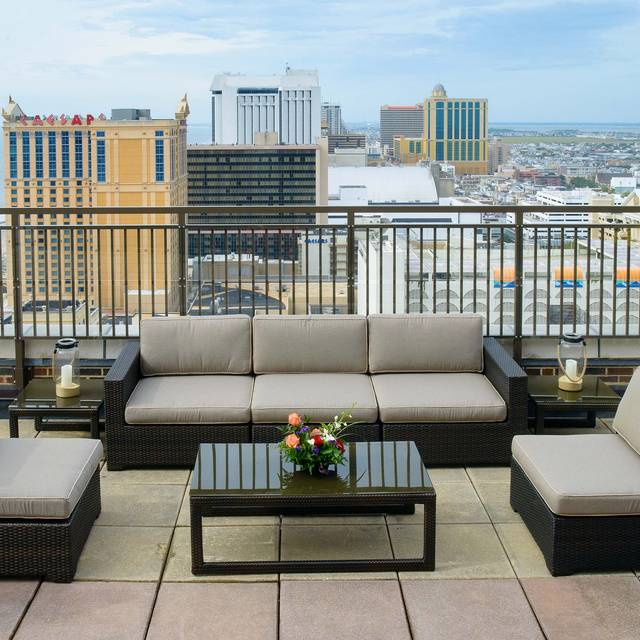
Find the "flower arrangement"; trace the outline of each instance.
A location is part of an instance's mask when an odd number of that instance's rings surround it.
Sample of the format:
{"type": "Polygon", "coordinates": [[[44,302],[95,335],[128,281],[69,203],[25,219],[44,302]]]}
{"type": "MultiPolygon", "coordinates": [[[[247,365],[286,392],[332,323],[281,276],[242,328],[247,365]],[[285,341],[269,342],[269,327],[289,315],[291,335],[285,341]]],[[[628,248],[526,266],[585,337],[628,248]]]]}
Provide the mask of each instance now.
{"type": "Polygon", "coordinates": [[[316,470],[327,475],[329,466],[344,463],[345,442],[342,437],[352,417],[348,411],[344,411],[335,417],[333,422],[323,423],[315,427],[309,426],[309,418],[303,417],[296,413],[291,413],[288,417],[288,424],[283,431],[283,439],[279,445],[285,458],[311,474],[316,470]]]}

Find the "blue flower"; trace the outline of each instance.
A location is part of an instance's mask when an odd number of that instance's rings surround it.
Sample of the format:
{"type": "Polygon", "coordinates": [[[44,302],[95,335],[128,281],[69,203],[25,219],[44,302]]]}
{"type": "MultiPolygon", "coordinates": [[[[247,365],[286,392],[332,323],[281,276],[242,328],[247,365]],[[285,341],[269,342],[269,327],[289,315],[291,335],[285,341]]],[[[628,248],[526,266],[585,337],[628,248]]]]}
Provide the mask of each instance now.
{"type": "Polygon", "coordinates": [[[316,455],[320,452],[320,448],[316,446],[314,446],[312,450],[313,454],[316,455]]]}
{"type": "Polygon", "coordinates": [[[298,451],[302,450],[301,449],[300,445],[298,445],[294,448],[298,451]]]}

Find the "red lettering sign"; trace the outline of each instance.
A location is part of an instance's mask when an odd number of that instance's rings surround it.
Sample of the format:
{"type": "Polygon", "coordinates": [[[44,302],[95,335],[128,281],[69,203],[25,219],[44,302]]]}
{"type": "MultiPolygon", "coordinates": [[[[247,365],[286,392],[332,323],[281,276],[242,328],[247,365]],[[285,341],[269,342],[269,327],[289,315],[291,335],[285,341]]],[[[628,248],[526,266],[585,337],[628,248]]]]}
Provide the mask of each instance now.
{"type": "Polygon", "coordinates": [[[59,120],[62,125],[64,125],[67,123],[68,119],[65,113],[61,114],[59,120]]]}
{"type": "Polygon", "coordinates": [[[104,113],[100,113],[98,117],[98,119],[101,121],[105,121],[106,119],[106,115],[105,117],[104,113]]]}
{"type": "Polygon", "coordinates": [[[74,115],[71,121],[71,125],[82,125],[82,122],[80,116],[76,114],[77,115],[74,115]]]}
{"type": "Polygon", "coordinates": [[[89,114],[87,114],[86,119],[86,123],[87,125],[91,125],[94,120],[94,119],[93,115],[89,114]]]}
{"type": "Polygon", "coordinates": [[[19,120],[20,124],[25,125],[27,124],[27,119],[25,115],[21,115],[19,120]]]}
{"type": "Polygon", "coordinates": [[[42,126],[43,124],[43,122],[39,115],[36,115],[33,120],[33,124],[35,125],[42,126]]]}
{"type": "Polygon", "coordinates": [[[49,125],[53,125],[55,122],[55,118],[52,113],[46,119],[46,121],[49,125]]]}

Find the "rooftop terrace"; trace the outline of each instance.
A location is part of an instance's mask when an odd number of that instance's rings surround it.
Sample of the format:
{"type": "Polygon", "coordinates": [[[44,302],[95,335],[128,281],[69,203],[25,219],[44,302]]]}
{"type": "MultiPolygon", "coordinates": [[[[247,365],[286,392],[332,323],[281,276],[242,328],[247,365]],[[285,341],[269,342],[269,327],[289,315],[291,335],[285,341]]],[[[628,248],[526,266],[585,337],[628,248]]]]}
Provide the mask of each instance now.
{"type": "MultiPolygon", "coordinates": [[[[620,640],[636,638],[640,622],[640,568],[635,572],[551,578],[540,551],[517,514],[508,506],[509,470],[505,467],[436,468],[429,471],[438,495],[436,572],[419,573],[309,574],[195,577],[191,571],[187,470],[135,470],[115,472],[101,471],[102,509],[81,556],[75,580],[72,584],[0,580],[0,639],[31,640],[115,640],[229,638],[265,640],[313,639],[366,637],[372,640],[481,639],[620,640]]],[[[205,527],[205,553],[215,544],[220,558],[271,559],[280,556],[321,558],[402,556],[414,553],[421,543],[420,512],[413,516],[314,518],[261,517],[207,520],[205,527]]],[[[25,423],[25,437],[88,437],[87,432],[36,432],[25,423]]],[[[8,423],[0,421],[0,437],[8,437],[8,423]]],[[[606,424],[601,421],[593,432],[608,432],[606,424]]]]}

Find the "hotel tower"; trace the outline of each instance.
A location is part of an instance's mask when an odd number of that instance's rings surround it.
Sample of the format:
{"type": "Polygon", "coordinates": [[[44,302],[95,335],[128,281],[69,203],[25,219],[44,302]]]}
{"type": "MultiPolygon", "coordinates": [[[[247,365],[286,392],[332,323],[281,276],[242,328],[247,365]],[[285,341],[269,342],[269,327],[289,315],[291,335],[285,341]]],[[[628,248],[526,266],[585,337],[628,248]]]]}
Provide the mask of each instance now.
{"type": "Polygon", "coordinates": [[[423,158],[439,162],[446,162],[455,166],[457,174],[488,174],[487,100],[478,98],[449,98],[444,88],[440,83],[434,87],[431,97],[424,100],[423,158]]]}
{"type": "Polygon", "coordinates": [[[69,306],[70,302],[90,308],[109,307],[110,311],[133,313],[143,310],[142,291],[149,297],[152,288],[163,293],[159,298],[170,312],[175,300],[176,256],[173,235],[163,248],[161,240],[151,265],[148,243],[153,242],[151,231],[98,231],[92,226],[115,224],[161,224],[175,221],[175,215],[144,212],[146,207],[187,205],[186,131],[189,108],[185,95],[179,102],[173,119],[151,119],[149,109],[114,109],[110,118],[103,115],[27,115],[11,97],[3,111],[4,194],[7,206],[21,209],[21,222],[26,228],[21,232],[22,300],[40,308],[69,306]],[[139,207],[140,211],[124,216],[85,211],[102,207],[139,207]],[[67,229],[37,229],[49,225],[71,228],[67,229]],[[138,259],[138,241],[143,259],[138,259]]]}

